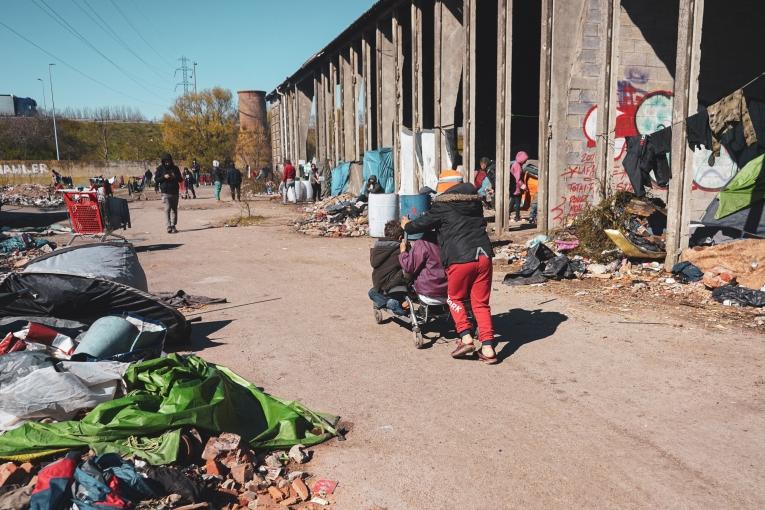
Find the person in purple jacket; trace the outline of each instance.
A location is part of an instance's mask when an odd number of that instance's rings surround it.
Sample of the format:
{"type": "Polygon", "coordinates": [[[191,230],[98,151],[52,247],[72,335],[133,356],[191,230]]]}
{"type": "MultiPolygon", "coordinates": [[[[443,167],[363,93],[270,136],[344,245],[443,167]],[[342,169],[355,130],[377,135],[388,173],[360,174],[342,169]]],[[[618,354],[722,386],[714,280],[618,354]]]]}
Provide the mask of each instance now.
{"type": "Polygon", "coordinates": [[[434,232],[426,232],[422,238],[413,242],[407,251],[407,241],[403,240],[400,247],[399,262],[403,271],[411,278],[415,290],[421,297],[437,299],[447,297],[447,277],[440,258],[440,249],[434,232]]]}

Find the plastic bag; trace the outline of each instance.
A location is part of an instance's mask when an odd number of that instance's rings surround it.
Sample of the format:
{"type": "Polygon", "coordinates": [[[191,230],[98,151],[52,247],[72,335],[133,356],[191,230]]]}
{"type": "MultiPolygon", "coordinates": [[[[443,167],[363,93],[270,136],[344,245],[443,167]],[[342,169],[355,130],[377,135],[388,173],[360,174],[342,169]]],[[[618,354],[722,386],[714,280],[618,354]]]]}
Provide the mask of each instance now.
{"type": "Polygon", "coordinates": [[[712,298],[719,302],[723,303],[728,300],[743,306],[761,307],[765,306],[765,292],[740,286],[726,285],[712,290],[712,298]]]}

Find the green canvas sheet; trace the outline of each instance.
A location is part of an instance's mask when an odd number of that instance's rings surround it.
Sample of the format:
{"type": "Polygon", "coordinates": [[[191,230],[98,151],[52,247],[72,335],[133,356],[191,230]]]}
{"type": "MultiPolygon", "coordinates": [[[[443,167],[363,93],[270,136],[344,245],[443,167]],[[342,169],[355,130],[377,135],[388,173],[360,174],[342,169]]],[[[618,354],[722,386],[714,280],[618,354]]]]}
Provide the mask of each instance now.
{"type": "Polygon", "coordinates": [[[196,356],[182,356],[173,353],[167,357],[132,364],[124,376],[129,393],[124,397],[98,405],[81,420],[47,424],[29,422],[0,436],[0,458],[20,460],[44,456],[61,450],[90,447],[98,453],[112,452],[140,457],[153,464],[166,464],[176,461],[182,426],[192,426],[216,434],[222,432],[237,433],[255,449],[273,449],[286,448],[299,443],[309,446],[319,443],[335,435],[336,417],[313,412],[296,402],[285,401],[266,394],[228,369],[208,363],[196,356]]]}
{"type": "Polygon", "coordinates": [[[765,198],[765,172],[763,172],[763,162],[765,159],[765,153],[753,159],[743,167],[733,179],[728,184],[724,190],[719,193],[719,206],[715,215],[715,219],[719,219],[749,207],[754,204],[765,198]]]}

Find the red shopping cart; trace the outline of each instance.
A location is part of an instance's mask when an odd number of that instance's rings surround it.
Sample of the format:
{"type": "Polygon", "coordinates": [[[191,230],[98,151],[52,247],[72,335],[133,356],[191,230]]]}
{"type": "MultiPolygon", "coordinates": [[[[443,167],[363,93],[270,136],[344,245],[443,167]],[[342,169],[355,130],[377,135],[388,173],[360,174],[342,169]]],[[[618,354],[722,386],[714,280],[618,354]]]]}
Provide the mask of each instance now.
{"type": "Polygon", "coordinates": [[[124,237],[114,233],[112,228],[113,222],[105,212],[104,202],[99,201],[98,191],[63,190],[62,192],[69,217],[73,234],[71,239],[67,245],[71,245],[77,237],[89,237],[98,238],[102,243],[109,237],[114,237],[127,241],[124,237]]]}

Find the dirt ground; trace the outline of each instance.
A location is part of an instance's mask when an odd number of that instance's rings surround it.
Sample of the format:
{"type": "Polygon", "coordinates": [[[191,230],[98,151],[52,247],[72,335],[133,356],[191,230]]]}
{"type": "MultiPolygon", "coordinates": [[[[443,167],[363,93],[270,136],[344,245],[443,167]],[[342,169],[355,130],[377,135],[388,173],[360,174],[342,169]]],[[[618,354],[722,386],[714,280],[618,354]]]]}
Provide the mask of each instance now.
{"type": "Polygon", "coordinates": [[[262,201],[253,203],[253,213],[263,217],[254,227],[215,227],[239,212],[238,207],[206,198],[182,201],[178,235],[165,234],[160,201],[131,203],[133,227],[127,234],[137,245],[152,291],[178,290],[229,299],[228,309],[203,313],[204,323],[194,325],[191,350],[211,361],[226,365],[271,393],[342,417],[351,429],[344,442],[334,440],[318,448],[308,471],[338,480],[336,509],[465,509],[602,507],[637,508],[761,508],[765,506],[765,335],[715,330],[664,309],[650,299],[634,300],[629,310],[607,309],[545,287],[510,288],[500,283],[504,273],[496,273],[492,305],[502,362],[493,368],[476,361],[454,361],[449,356],[451,346],[443,338],[424,350],[414,350],[412,334],[395,323],[376,325],[366,294],[370,284],[369,239],[310,238],[294,232],[290,225],[300,208],[262,201]],[[657,324],[631,324],[641,320],[657,324]]]}

